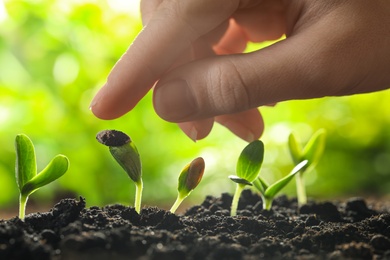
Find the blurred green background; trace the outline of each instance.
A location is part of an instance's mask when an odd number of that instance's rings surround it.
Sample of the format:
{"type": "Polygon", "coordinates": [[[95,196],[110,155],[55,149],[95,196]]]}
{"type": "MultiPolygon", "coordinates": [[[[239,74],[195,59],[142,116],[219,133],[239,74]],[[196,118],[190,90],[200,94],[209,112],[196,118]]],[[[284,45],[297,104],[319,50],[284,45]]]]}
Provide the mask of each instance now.
{"type": "MultiPolygon", "coordinates": [[[[55,154],[62,153],[69,157],[71,164],[69,172],[59,180],[33,194],[26,208],[29,213],[29,205],[46,205],[51,206],[61,198],[82,196],[86,198],[88,206],[115,203],[133,204],[134,198],[134,186],[126,174],[112,159],[107,149],[95,140],[96,132],[105,129],[117,129],[128,133],[137,145],[143,161],[144,191],[143,204],[169,208],[175,199],[177,178],[183,166],[198,156],[204,156],[206,163],[206,171],[203,181],[188,199],[187,203],[197,203],[202,201],[207,194],[218,195],[222,192],[233,192],[235,186],[226,176],[234,174],[237,157],[247,144],[217,124],[209,137],[196,143],[189,140],[175,125],[161,120],[155,113],[152,107],[150,94],[132,111],[120,119],[105,122],[94,117],[88,108],[93,95],[103,84],[111,68],[142,28],[136,0],[125,1],[121,0],[94,1],[90,0],[0,0],[0,213],[17,208],[18,194],[14,173],[15,162],[14,139],[18,133],[26,133],[35,143],[39,170],[45,166],[55,154]]],[[[272,107],[260,108],[264,117],[266,129],[262,139],[266,145],[265,162],[261,172],[270,182],[286,174],[293,166],[287,147],[287,137],[292,130],[305,142],[317,128],[325,128],[328,133],[325,153],[316,170],[306,175],[308,196],[316,199],[341,198],[351,196],[382,196],[390,192],[390,91],[347,97],[284,102],[272,107]]],[[[293,182],[284,192],[293,197],[295,190],[293,182]]]]}

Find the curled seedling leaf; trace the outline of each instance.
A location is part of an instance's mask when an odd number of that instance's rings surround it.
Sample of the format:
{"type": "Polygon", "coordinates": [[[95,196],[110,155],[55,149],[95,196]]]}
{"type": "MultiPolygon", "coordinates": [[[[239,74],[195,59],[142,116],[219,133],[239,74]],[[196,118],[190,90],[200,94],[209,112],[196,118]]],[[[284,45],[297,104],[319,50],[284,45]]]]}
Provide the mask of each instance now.
{"type": "Polygon", "coordinates": [[[117,162],[125,171],[131,179],[135,184],[136,188],[135,203],[135,209],[139,214],[141,207],[141,202],[143,186],[142,177],[142,167],[139,153],[134,143],[128,135],[120,131],[114,130],[104,130],[97,133],[96,139],[102,144],[108,146],[111,154],[117,162]]]}
{"type": "Polygon", "coordinates": [[[299,206],[307,203],[307,199],[304,181],[303,174],[315,168],[319,161],[323,153],[325,145],[326,133],[325,129],[321,129],[316,132],[312,136],[307,143],[303,149],[296,136],[292,133],[290,134],[288,142],[291,156],[295,164],[307,159],[308,162],[304,169],[296,175],[297,197],[299,206]]]}
{"type": "Polygon", "coordinates": [[[264,146],[263,142],[259,140],[255,140],[247,145],[243,150],[240,155],[238,159],[236,170],[236,175],[230,175],[229,178],[237,184],[235,193],[233,197],[231,208],[231,216],[235,216],[237,213],[237,209],[240,195],[244,189],[247,185],[252,185],[252,183],[257,177],[263,162],[264,154],[264,146]]]}
{"type": "Polygon", "coordinates": [[[178,195],[176,200],[172,207],[171,206],[170,212],[174,213],[185,198],[191,193],[193,189],[195,189],[201,180],[203,176],[205,167],[205,163],[203,157],[199,157],[194,159],[191,163],[185,166],[181,172],[178,179],[178,195]]]}
{"type": "Polygon", "coordinates": [[[315,132],[304,147],[301,146],[299,141],[296,136],[292,132],[289,136],[288,143],[291,156],[295,164],[297,164],[304,160],[308,160],[308,163],[304,170],[308,170],[309,167],[314,168],[318,163],[323,153],[325,147],[326,133],[325,129],[320,129],[316,132],[315,132]]]}
{"type": "Polygon", "coordinates": [[[229,176],[228,176],[232,181],[238,184],[242,184],[252,186],[252,183],[248,181],[245,179],[239,177],[235,175],[231,175],[229,176]]]}
{"type": "Polygon", "coordinates": [[[66,173],[69,167],[69,161],[67,157],[63,155],[57,155],[41,172],[37,173],[35,150],[33,143],[27,136],[23,134],[17,135],[15,140],[16,158],[16,165],[15,170],[18,187],[20,192],[19,205],[19,218],[23,220],[25,216],[25,210],[27,201],[30,195],[37,190],[59,178],[66,173]]]}

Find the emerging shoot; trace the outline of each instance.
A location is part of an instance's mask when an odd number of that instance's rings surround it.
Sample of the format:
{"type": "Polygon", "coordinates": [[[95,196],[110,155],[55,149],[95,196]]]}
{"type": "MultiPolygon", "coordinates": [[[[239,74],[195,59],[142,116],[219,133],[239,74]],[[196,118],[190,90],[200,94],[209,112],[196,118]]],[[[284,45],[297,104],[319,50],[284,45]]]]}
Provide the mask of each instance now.
{"type": "Polygon", "coordinates": [[[27,200],[31,194],[40,188],[52,182],[65,174],[69,166],[69,161],[67,157],[63,155],[56,155],[51,161],[41,172],[37,173],[35,149],[33,144],[29,137],[23,134],[17,135],[15,140],[16,158],[16,165],[15,169],[17,182],[20,193],[19,202],[19,218],[24,221],[27,200]]]}
{"type": "Polygon", "coordinates": [[[253,183],[254,187],[259,191],[263,201],[263,209],[268,210],[270,210],[272,206],[272,203],[274,199],[278,192],[284,188],[292,179],[297,173],[298,173],[307,165],[308,161],[304,160],[295,166],[291,172],[288,175],[271,185],[268,185],[259,175],[257,178],[253,183]]]}
{"type": "Polygon", "coordinates": [[[102,144],[108,146],[110,152],[114,158],[118,163],[126,172],[131,179],[135,184],[136,189],[135,202],[135,209],[137,213],[140,213],[143,184],[142,179],[142,168],[141,163],[140,156],[136,147],[128,135],[120,131],[114,130],[103,130],[97,134],[96,139],[102,144]]]}
{"type": "Polygon", "coordinates": [[[240,196],[243,191],[247,185],[251,186],[253,182],[257,177],[263,162],[264,154],[264,146],[263,142],[259,140],[255,140],[247,145],[243,150],[240,155],[237,163],[236,172],[237,175],[232,175],[228,177],[237,184],[235,193],[234,194],[231,207],[231,216],[235,216],[237,213],[238,204],[240,196]]]}
{"type": "Polygon", "coordinates": [[[178,195],[176,200],[170,210],[171,213],[175,213],[175,212],[184,199],[191,193],[193,189],[195,189],[201,180],[204,172],[205,166],[204,158],[198,157],[189,164],[184,167],[178,179],[178,195]]]}
{"type": "Polygon", "coordinates": [[[312,136],[304,148],[300,144],[295,136],[291,133],[288,141],[290,153],[295,164],[297,164],[303,160],[307,160],[308,162],[306,166],[296,176],[297,197],[299,205],[303,205],[307,203],[307,198],[303,176],[303,173],[312,170],[316,166],[322,155],[324,150],[325,145],[326,133],[324,129],[320,129],[312,136]]]}

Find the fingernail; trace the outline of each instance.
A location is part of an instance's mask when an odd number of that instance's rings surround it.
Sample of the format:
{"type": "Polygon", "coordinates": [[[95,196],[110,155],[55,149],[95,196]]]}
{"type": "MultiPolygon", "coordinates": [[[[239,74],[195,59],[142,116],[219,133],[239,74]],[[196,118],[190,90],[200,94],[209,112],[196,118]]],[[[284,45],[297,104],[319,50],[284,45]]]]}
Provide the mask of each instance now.
{"type": "Polygon", "coordinates": [[[192,127],[189,133],[189,135],[188,135],[191,140],[195,142],[197,141],[198,132],[195,127],[192,127]]]}
{"type": "Polygon", "coordinates": [[[103,88],[105,88],[105,84],[98,92],[92,100],[89,107],[90,110],[94,110],[92,109],[99,103],[103,96],[103,88]]]}
{"type": "Polygon", "coordinates": [[[91,102],[89,106],[89,110],[93,110],[93,108],[97,105],[98,101],[98,98],[95,96],[91,102]]]}
{"type": "Polygon", "coordinates": [[[248,142],[251,142],[255,140],[253,133],[249,132],[248,132],[245,138],[242,138],[248,142]]]}
{"type": "Polygon", "coordinates": [[[197,106],[190,89],[186,81],[182,80],[174,80],[156,88],[154,94],[154,104],[156,112],[163,118],[169,120],[180,120],[185,119],[197,112],[197,106]]]}
{"type": "Polygon", "coordinates": [[[239,137],[248,142],[251,142],[255,140],[254,134],[250,131],[244,127],[243,127],[239,124],[233,121],[227,121],[227,122],[220,123],[227,128],[239,137]]]}

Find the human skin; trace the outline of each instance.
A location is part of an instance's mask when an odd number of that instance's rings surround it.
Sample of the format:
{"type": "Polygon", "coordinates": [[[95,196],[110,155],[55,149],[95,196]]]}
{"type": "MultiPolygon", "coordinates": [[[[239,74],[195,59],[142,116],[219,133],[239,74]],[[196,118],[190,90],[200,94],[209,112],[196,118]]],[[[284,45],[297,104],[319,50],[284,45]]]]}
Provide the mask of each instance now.
{"type": "Polygon", "coordinates": [[[140,3],[144,28],[111,71],[105,84],[96,95],[91,104],[91,110],[98,118],[113,119],[121,116],[133,108],[154,85],[153,102],[156,113],[165,120],[178,123],[182,130],[194,141],[208,136],[214,122],[218,122],[246,141],[258,139],[265,128],[258,107],[288,100],[317,98],[327,96],[339,96],[383,90],[390,87],[390,0],[384,0],[229,0],[144,0],[140,3]],[[286,39],[266,48],[250,53],[242,53],[249,41],[258,42],[277,39],[286,34],[286,39]]]}

